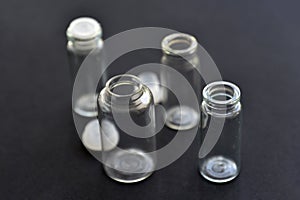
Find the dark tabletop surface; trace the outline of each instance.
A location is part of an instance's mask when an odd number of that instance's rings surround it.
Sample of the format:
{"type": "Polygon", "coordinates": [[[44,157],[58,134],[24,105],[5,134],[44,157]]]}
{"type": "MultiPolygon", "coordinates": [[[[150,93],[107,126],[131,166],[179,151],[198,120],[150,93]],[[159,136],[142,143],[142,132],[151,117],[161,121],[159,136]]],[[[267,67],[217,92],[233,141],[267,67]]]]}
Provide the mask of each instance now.
{"type": "Polygon", "coordinates": [[[0,168],[0,199],[80,199],[84,200],[101,199],[209,199],[240,200],[261,199],[287,199],[295,200],[300,199],[300,124],[299,120],[300,106],[299,86],[300,82],[299,54],[300,50],[300,1],[259,0],[245,1],[219,1],[215,0],[205,1],[158,1],[154,0],[144,1],[82,0],[78,1],[64,0],[56,1],[44,0],[2,1],[0,8],[0,106],[1,113],[0,168]],[[164,27],[190,33],[196,36],[200,44],[210,53],[220,70],[225,80],[230,80],[238,84],[243,91],[244,120],[242,146],[242,170],[240,176],[231,183],[220,185],[212,184],[206,181],[199,175],[194,157],[197,153],[197,147],[191,146],[183,156],[171,165],[157,172],[147,180],[136,184],[128,185],[118,183],[105,176],[100,163],[89,154],[82,145],[75,129],[71,112],[71,85],[65,47],[66,43],[65,32],[66,27],[73,18],[86,15],[91,16],[100,21],[104,29],[104,39],[127,29],[147,26],[164,27]]]}

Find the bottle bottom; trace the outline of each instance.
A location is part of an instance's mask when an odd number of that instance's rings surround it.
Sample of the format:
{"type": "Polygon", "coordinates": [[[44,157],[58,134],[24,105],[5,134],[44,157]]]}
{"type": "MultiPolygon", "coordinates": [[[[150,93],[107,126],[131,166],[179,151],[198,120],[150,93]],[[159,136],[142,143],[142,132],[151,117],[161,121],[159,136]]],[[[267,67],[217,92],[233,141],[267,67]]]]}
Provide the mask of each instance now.
{"type": "Polygon", "coordinates": [[[219,183],[223,183],[228,182],[232,180],[236,177],[237,177],[239,172],[237,168],[237,166],[235,162],[222,156],[217,156],[206,159],[200,168],[200,172],[203,177],[208,180],[212,182],[219,183]]]}
{"type": "Polygon", "coordinates": [[[113,153],[110,153],[109,157],[105,162],[104,169],[107,175],[111,178],[119,182],[128,183],[132,183],[141,181],[145,179],[151,175],[154,169],[154,163],[153,159],[142,151],[137,149],[129,149],[125,150],[120,150],[113,153]]]}
{"type": "Polygon", "coordinates": [[[193,109],[187,106],[177,106],[168,110],[166,114],[166,126],[167,126],[172,129],[177,130],[186,130],[191,129],[198,125],[199,124],[199,120],[200,118],[198,113],[193,109]]]}
{"type": "Polygon", "coordinates": [[[100,128],[99,123],[97,119],[91,121],[86,125],[82,134],[82,141],[85,147],[91,150],[97,151],[101,151],[102,149],[100,133],[100,128]]]}
{"type": "Polygon", "coordinates": [[[99,119],[95,119],[91,121],[85,126],[82,136],[82,141],[85,147],[88,149],[95,151],[108,151],[114,149],[117,145],[119,141],[119,134],[117,130],[113,124],[108,121],[107,120],[102,122],[102,137],[100,137],[100,126],[98,120],[99,119]],[[102,139],[104,140],[103,145],[102,147],[102,139]]]}
{"type": "Polygon", "coordinates": [[[86,117],[95,117],[99,114],[98,113],[96,109],[96,95],[94,94],[88,94],[81,96],[75,103],[75,104],[73,108],[74,112],[78,114],[79,115],[86,117]]]}

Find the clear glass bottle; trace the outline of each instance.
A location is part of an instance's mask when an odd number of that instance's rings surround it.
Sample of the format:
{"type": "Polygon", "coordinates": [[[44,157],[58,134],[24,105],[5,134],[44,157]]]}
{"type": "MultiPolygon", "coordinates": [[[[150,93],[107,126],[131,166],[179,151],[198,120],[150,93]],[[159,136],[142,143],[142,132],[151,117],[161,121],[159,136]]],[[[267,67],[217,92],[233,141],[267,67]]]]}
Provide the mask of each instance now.
{"type": "Polygon", "coordinates": [[[126,74],[113,77],[107,82],[105,88],[100,92],[98,100],[99,120],[101,131],[101,136],[102,146],[106,146],[108,150],[102,152],[102,160],[106,174],[113,179],[120,182],[129,183],[141,181],[151,175],[155,167],[156,159],[154,155],[149,153],[155,151],[156,147],[155,128],[155,117],[153,97],[149,89],[135,76],[126,74]],[[119,133],[118,142],[114,139],[107,139],[111,132],[112,127],[119,133]]]}
{"type": "MultiPolygon", "coordinates": [[[[104,61],[103,50],[102,29],[99,23],[95,19],[87,17],[81,17],[72,21],[67,29],[66,33],[68,41],[67,46],[69,60],[70,66],[71,77],[74,83],[78,71],[83,62],[88,55],[89,57],[88,61],[90,62],[94,69],[89,69],[94,72],[104,69],[102,69],[104,61]]],[[[73,99],[73,108],[74,112],[82,116],[87,117],[97,117],[97,96],[93,90],[92,86],[94,82],[98,82],[98,80],[95,80],[95,76],[90,75],[89,77],[86,77],[86,81],[82,82],[80,85],[81,86],[80,91],[76,91],[75,99],[73,99]]]]}
{"type": "Polygon", "coordinates": [[[201,119],[202,128],[201,137],[202,145],[199,154],[200,159],[199,162],[199,167],[201,175],[206,179],[212,182],[221,183],[227,182],[232,180],[239,175],[240,167],[241,126],[242,119],[240,97],[241,99],[241,93],[238,87],[230,82],[222,81],[217,81],[209,84],[203,89],[203,101],[201,107],[202,114],[201,119]],[[216,134],[217,127],[210,127],[211,122],[218,124],[224,123],[223,129],[220,129],[220,135],[216,134]],[[210,128],[211,132],[208,131],[210,128]]]}
{"type": "Polygon", "coordinates": [[[183,75],[192,87],[193,91],[187,89],[186,85],[182,83],[176,76],[169,72],[162,73],[167,77],[162,78],[165,80],[168,91],[166,97],[166,99],[163,103],[163,105],[166,110],[166,126],[172,129],[177,130],[188,130],[196,127],[199,123],[200,118],[198,110],[199,110],[199,103],[197,102],[200,100],[199,96],[195,103],[193,98],[189,100],[191,93],[198,94],[201,89],[201,77],[197,69],[200,65],[199,58],[197,54],[197,48],[198,44],[196,38],[188,34],[180,33],[174,33],[165,37],[162,42],[162,49],[164,54],[160,62],[165,65],[174,69],[182,75],[183,75]],[[181,104],[177,101],[177,97],[182,97],[187,99],[185,105],[181,104]],[[174,97],[173,91],[169,90],[169,88],[177,88],[177,92],[174,97]]]}

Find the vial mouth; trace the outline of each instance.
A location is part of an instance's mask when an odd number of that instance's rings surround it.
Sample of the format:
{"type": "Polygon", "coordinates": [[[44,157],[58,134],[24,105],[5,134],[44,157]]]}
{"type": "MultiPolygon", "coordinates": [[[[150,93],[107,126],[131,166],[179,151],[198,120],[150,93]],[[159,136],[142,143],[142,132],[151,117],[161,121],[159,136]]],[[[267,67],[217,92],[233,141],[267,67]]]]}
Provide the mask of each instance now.
{"type": "Polygon", "coordinates": [[[178,56],[183,56],[193,54],[197,49],[197,40],[192,36],[188,34],[182,33],[174,33],[165,37],[162,41],[161,45],[164,52],[165,53],[169,55],[178,56]]]}
{"type": "Polygon", "coordinates": [[[240,101],[240,99],[241,93],[239,88],[235,84],[225,81],[217,81],[209,84],[204,88],[203,93],[203,97],[205,101],[211,104],[222,106],[234,105],[235,104],[240,101]]]}
{"type": "Polygon", "coordinates": [[[133,75],[125,74],[121,74],[123,75],[119,75],[115,76],[109,80],[106,84],[107,92],[108,90],[109,94],[115,97],[121,97],[119,98],[126,97],[131,97],[137,94],[142,90],[142,86],[143,86],[139,78],[133,75]]]}
{"type": "Polygon", "coordinates": [[[88,17],[81,17],[72,21],[69,26],[66,33],[68,40],[73,40],[86,41],[91,40],[97,37],[101,37],[102,35],[102,30],[101,26],[95,19],[88,17]]]}

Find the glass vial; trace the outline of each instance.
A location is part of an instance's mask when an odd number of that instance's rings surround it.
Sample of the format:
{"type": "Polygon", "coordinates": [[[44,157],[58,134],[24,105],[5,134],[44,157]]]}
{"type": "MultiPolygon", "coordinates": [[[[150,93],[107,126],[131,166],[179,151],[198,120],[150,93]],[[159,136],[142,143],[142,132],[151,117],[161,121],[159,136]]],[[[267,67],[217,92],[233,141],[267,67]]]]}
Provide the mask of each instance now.
{"type": "Polygon", "coordinates": [[[199,154],[200,158],[199,163],[200,172],[203,177],[211,182],[222,183],[230,181],[239,175],[240,167],[241,125],[241,105],[240,101],[241,95],[240,89],[235,85],[229,82],[222,81],[218,81],[208,84],[203,91],[203,101],[201,107],[202,114],[201,119],[202,128],[201,139],[202,144],[199,154]],[[211,131],[209,136],[208,131],[210,122],[216,122],[224,120],[224,126],[219,136],[213,135],[216,133],[211,131]],[[206,155],[201,155],[201,150],[207,151],[206,155]]]}
{"type": "MultiPolygon", "coordinates": [[[[200,116],[198,111],[199,103],[197,102],[190,102],[185,105],[180,105],[176,97],[177,96],[185,97],[187,100],[190,95],[191,91],[197,94],[201,87],[201,77],[197,69],[200,65],[199,58],[197,54],[197,48],[198,44],[196,38],[188,34],[180,33],[175,33],[167,36],[162,40],[162,49],[164,54],[161,60],[161,63],[176,70],[178,72],[187,80],[192,87],[194,91],[187,90],[186,85],[182,84],[176,77],[172,75],[168,72],[162,73],[167,77],[164,77],[167,87],[172,88],[177,88],[177,93],[175,97],[171,90],[167,90],[166,100],[164,101],[163,105],[166,110],[166,126],[172,129],[177,130],[188,130],[196,127],[199,123],[200,116]]],[[[199,102],[199,96],[198,99],[199,102]]]]}
{"type": "Polygon", "coordinates": [[[99,93],[98,104],[99,115],[98,117],[101,129],[101,136],[102,146],[106,146],[108,150],[102,152],[102,161],[106,174],[113,179],[120,182],[128,183],[137,182],[143,180],[151,175],[155,167],[156,159],[154,155],[150,153],[156,150],[155,127],[155,117],[153,96],[148,88],[135,76],[126,74],[113,77],[107,82],[105,88],[99,93]],[[111,133],[110,129],[115,129],[119,134],[119,136],[109,138],[111,133]]]}
{"type": "MultiPolygon", "coordinates": [[[[87,56],[89,56],[89,61],[94,68],[94,74],[98,70],[102,70],[103,62],[104,62],[103,51],[102,29],[99,23],[95,19],[87,17],[81,17],[72,21],[67,29],[66,34],[68,40],[67,47],[68,55],[70,66],[71,78],[74,83],[76,75],[80,67],[87,56]]],[[[92,83],[99,80],[94,80],[93,75],[87,77],[85,82],[81,82],[81,91],[77,91],[77,95],[73,101],[73,108],[74,112],[82,116],[87,117],[96,117],[97,113],[96,94],[92,87],[92,83]]]]}

